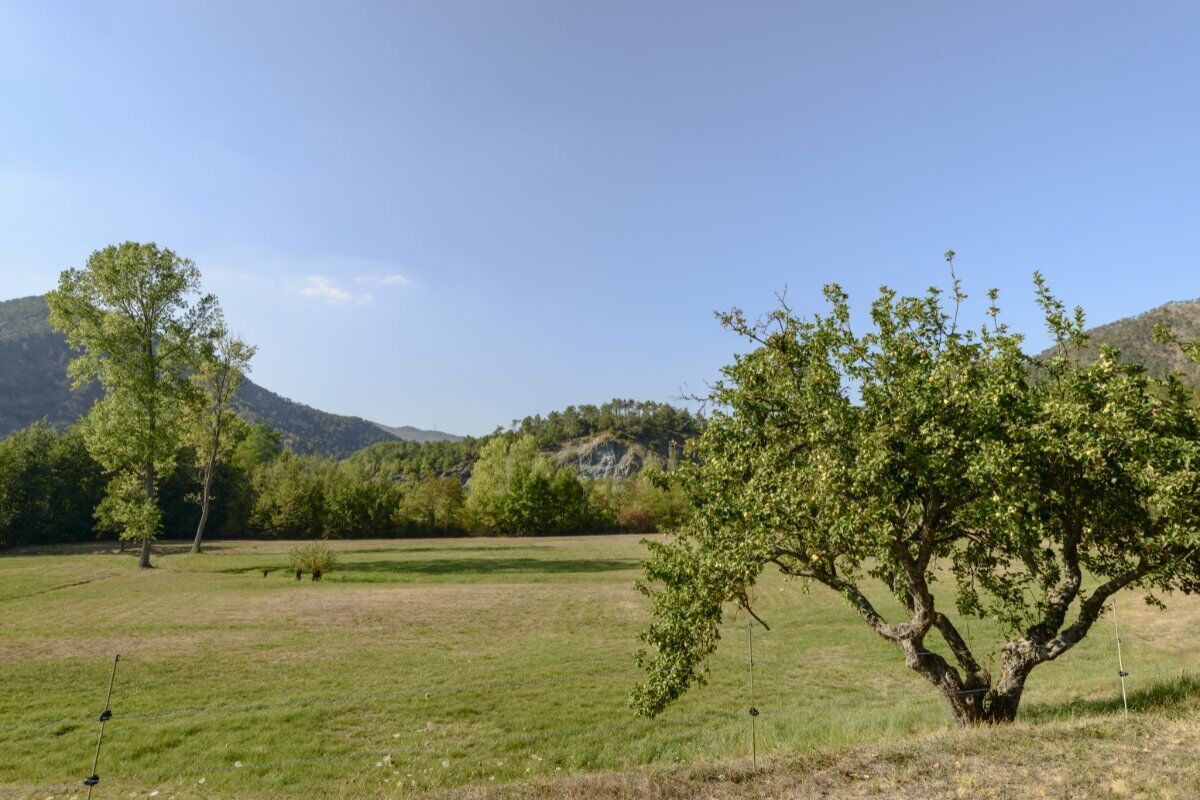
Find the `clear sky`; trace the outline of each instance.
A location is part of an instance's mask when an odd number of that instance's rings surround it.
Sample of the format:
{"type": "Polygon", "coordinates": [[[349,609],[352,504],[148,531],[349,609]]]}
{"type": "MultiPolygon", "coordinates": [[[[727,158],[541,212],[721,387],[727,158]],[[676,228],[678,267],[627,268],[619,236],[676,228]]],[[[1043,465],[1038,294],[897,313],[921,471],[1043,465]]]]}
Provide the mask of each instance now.
{"type": "Polygon", "coordinates": [[[732,304],[764,312],[784,286],[798,311],[818,311],[820,284],[839,280],[863,308],[881,283],[912,292],[945,279],[944,250],[953,248],[970,294],[1000,286],[1007,319],[1038,345],[1046,341],[1031,304],[1030,273],[1041,268],[1061,295],[1099,323],[1200,294],[1200,50],[1200,4],[1105,2],[710,2],[454,0],[419,2],[0,2],[0,298],[44,292],[97,246],[128,239],[158,242],[196,260],[236,330],[261,347],[252,377],[270,389],[318,407],[382,421],[477,434],[530,413],[619,396],[664,400],[702,387],[739,346],[711,317],[732,304]]]}

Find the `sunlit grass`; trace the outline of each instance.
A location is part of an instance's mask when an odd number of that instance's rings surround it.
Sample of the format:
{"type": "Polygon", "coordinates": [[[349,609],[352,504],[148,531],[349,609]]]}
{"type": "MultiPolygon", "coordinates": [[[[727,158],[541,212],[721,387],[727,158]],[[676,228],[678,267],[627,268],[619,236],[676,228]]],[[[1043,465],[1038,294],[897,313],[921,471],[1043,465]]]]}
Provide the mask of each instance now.
{"type": "MultiPolygon", "coordinates": [[[[496,783],[650,764],[691,764],[747,756],[750,750],[748,620],[734,615],[723,626],[723,647],[710,663],[709,680],[653,723],[636,719],[628,709],[627,694],[637,678],[630,661],[645,606],[632,587],[643,551],[637,536],[336,542],[340,563],[321,583],[297,582],[285,567],[291,542],[214,543],[202,557],[173,552],[157,556],[157,569],[139,574],[132,554],[84,553],[0,557],[0,790],[83,779],[89,772],[103,693],[114,653],[122,655],[101,764],[97,798],[159,791],[159,797],[393,796],[468,783],[496,783]]],[[[876,742],[949,727],[944,704],[836,595],[767,577],[755,603],[773,630],[754,630],[758,752],[768,755],[876,742]]],[[[1197,688],[1172,680],[1192,666],[1199,606],[1180,599],[1165,614],[1123,598],[1121,611],[1131,705],[1166,706],[1197,688]]],[[[1034,672],[1024,716],[1035,720],[1119,710],[1114,641],[1107,619],[1075,652],[1034,672]]],[[[1000,641],[996,629],[972,622],[969,638],[985,653],[1000,641]]]]}

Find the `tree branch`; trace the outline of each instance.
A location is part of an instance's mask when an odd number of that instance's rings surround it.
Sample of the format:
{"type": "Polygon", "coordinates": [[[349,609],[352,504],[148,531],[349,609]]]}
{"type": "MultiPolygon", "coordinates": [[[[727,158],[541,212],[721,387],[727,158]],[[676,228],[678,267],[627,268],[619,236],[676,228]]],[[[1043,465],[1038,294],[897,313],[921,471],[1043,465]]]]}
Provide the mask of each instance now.
{"type": "Polygon", "coordinates": [[[900,638],[895,627],[884,619],[865,595],[854,583],[843,578],[834,571],[821,568],[810,569],[798,568],[787,565],[774,556],[768,560],[776,565],[784,575],[813,579],[842,594],[858,611],[867,623],[881,638],[897,644],[900,638]]]}
{"type": "Polygon", "coordinates": [[[1054,635],[1061,628],[1070,607],[1078,595],[1082,582],[1082,573],[1080,565],[1078,548],[1082,532],[1081,526],[1077,522],[1068,530],[1063,543],[1062,559],[1066,574],[1061,584],[1046,593],[1047,609],[1042,621],[1027,632],[1031,637],[1044,639],[1054,635]]]}
{"type": "Polygon", "coordinates": [[[1046,660],[1052,660],[1068,650],[1084,638],[1100,614],[1106,602],[1112,595],[1154,570],[1144,555],[1133,569],[1111,579],[1094,590],[1081,604],[1079,614],[1074,623],[1044,645],[1043,654],[1046,660]]]}
{"type": "Polygon", "coordinates": [[[990,674],[978,664],[968,646],[951,621],[945,614],[938,612],[935,616],[934,625],[954,654],[956,659],[966,672],[977,677],[982,684],[990,684],[990,674]]]}

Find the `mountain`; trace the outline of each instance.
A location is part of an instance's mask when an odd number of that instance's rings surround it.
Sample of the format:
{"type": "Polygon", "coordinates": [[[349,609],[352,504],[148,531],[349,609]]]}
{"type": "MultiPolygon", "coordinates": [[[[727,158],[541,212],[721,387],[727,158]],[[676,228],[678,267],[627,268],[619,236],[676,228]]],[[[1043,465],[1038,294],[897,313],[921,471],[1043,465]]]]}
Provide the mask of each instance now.
{"type": "Polygon", "coordinates": [[[28,297],[0,303],[0,436],[44,418],[56,425],[68,424],[85,414],[100,393],[93,386],[74,392],[66,373],[67,365],[72,356],[62,337],[51,329],[47,317],[47,308],[43,297],[28,297]]]}
{"type": "Polygon", "coordinates": [[[1200,339],[1200,299],[1196,300],[1172,302],[1135,316],[1119,320],[1090,329],[1087,355],[1093,357],[1097,354],[1099,345],[1106,344],[1119,348],[1124,358],[1143,365],[1149,374],[1160,377],[1172,371],[1179,371],[1188,378],[1190,383],[1200,385],[1200,366],[1188,360],[1178,347],[1170,344],[1159,344],[1154,339],[1154,328],[1160,324],[1183,339],[1193,340],[1200,339]]]}
{"type": "Polygon", "coordinates": [[[378,423],[373,423],[386,432],[401,440],[418,442],[445,441],[452,442],[459,441],[462,437],[441,431],[420,429],[412,426],[391,427],[378,423]]]}
{"type": "Polygon", "coordinates": [[[320,453],[343,459],[363,447],[383,441],[396,441],[401,438],[390,433],[376,423],[357,417],[328,413],[278,395],[246,379],[238,389],[238,414],[248,422],[263,423],[280,432],[283,444],[295,452],[302,454],[320,453]]]}
{"type": "MultiPolygon", "coordinates": [[[[85,414],[99,394],[98,386],[73,391],[65,370],[72,354],[63,337],[51,328],[44,296],[35,296],[0,302],[0,436],[43,419],[56,427],[65,427],[85,414]]],[[[409,427],[390,428],[361,418],[328,413],[280,396],[246,379],[238,395],[239,414],[249,422],[264,422],[279,431],[285,444],[298,453],[321,453],[341,458],[377,442],[438,439],[455,440],[453,435],[409,427]]]]}

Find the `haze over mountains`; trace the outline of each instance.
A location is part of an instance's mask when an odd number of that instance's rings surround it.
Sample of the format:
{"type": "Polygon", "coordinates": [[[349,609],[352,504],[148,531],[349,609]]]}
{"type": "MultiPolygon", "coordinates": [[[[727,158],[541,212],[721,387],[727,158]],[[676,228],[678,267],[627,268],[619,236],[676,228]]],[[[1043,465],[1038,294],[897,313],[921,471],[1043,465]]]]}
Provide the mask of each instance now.
{"type": "MultiPolygon", "coordinates": [[[[97,387],[73,392],[65,370],[72,355],[62,335],[50,328],[44,296],[33,296],[0,302],[0,436],[43,419],[55,427],[65,427],[85,414],[98,395],[97,387]]],[[[341,458],[377,442],[455,440],[461,437],[407,426],[391,428],[362,418],[328,413],[275,394],[247,379],[239,390],[239,413],[248,421],[266,423],[280,432],[284,443],[298,453],[321,453],[341,458]]]]}

